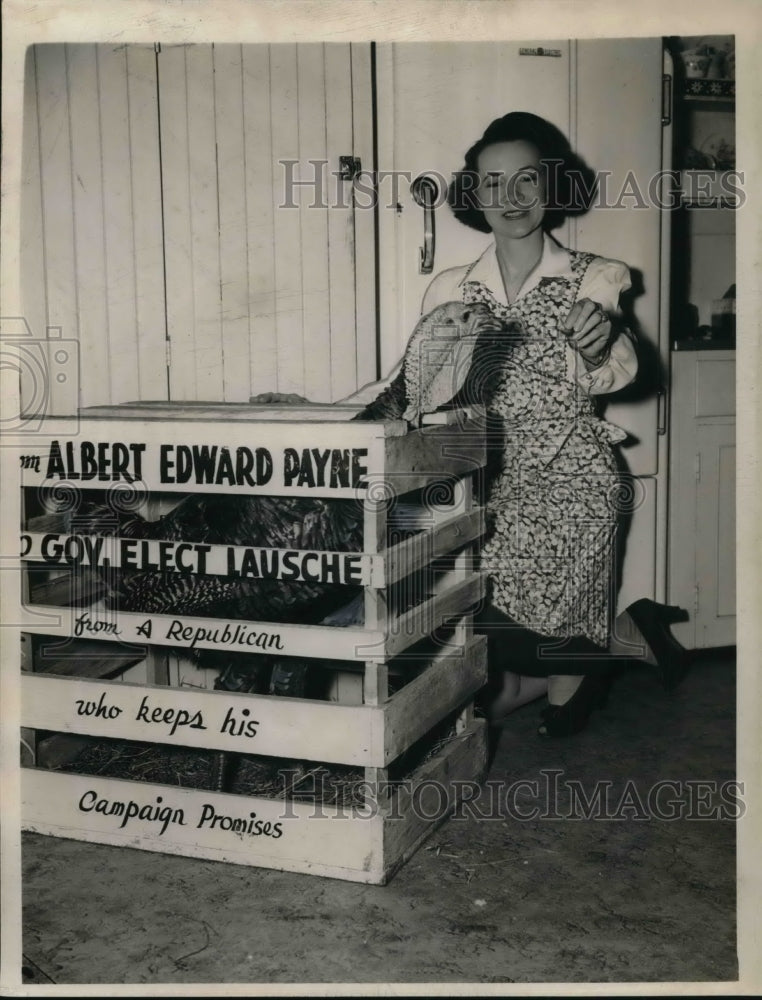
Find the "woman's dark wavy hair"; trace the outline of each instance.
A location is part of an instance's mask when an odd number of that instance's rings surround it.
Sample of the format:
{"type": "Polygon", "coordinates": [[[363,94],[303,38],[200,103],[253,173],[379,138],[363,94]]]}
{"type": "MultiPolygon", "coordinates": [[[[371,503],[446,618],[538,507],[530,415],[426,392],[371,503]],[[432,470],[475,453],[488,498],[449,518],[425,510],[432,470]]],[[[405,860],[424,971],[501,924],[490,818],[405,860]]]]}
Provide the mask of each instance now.
{"type": "Polygon", "coordinates": [[[466,153],[464,167],[455,174],[448,190],[448,202],[456,218],[465,225],[488,234],[491,230],[475,198],[475,187],[478,182],[477,160],[481,152],[490,145],[503,142],[524,141],[534,145],[545,168],[546,184],[546,209],[542,225],[544,230],[550,230],[561,224],[565,217],[584,214],[590,208],[595,192],[595,174],[572,149],[567,139],[557,127],[539,116],[526,112],[511,112],[491,123],[482,136],[466,153]]]}

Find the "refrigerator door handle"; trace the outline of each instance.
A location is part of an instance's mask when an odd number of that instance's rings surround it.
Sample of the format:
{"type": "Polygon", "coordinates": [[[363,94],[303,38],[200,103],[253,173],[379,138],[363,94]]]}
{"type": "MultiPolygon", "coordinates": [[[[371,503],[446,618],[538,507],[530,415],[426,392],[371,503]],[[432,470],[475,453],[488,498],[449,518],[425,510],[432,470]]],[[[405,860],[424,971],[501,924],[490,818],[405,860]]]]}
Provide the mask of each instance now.
{"type": "Polygon", "coordinates": [[[428,175],[422,174],[415,178],[411,185],[411,194],[416,203],[424,209],[424,242],[420,249],[419,273],[428,274],[433,271],[435,251],[435,231],[434,208],[439,192],[439,188],[436,180],[428,175]]]}
{"type": "Polygon", "coordinates": [[[671,124],[672,120],[672,82],[673,78],[671,74],[663,73],[662,92],[662,114],[661,121],[663,126],[667,126],[671,124]]]}
{"type": "Polygon", "coordinates": [[[657,435],[661,436],[666,434],[667,430],[667,392],[665,387],[661,386],[657,392],[657,435]]]}

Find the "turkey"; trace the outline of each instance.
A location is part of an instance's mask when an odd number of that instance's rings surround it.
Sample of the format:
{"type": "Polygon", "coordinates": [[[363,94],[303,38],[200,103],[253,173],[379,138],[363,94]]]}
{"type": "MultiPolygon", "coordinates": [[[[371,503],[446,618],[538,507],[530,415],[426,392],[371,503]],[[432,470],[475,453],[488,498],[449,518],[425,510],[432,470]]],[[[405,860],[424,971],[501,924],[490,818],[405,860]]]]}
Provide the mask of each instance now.
{"type": "MultiPolygon", "coordinates": [[[[363,510],[362,501],[259,496],[198,494],[187,496],[168,513],[155,520],[94,505],[78,513],[78,524],[82,526],[84,513],[91,532],[97,534],[99,523],[118,521],[117,533],[123,537],[289,549],[361,551],[363,538],[363,510]]],[[[357,420],[405,419],[413,423],[442,406],[484,401],[500,369],[501,358],[520,330],[503,326],[483,304],[451,303],[439,306],[419,321],[407,347],[399,375],[352,419],[357,420]]],[[[362,618],[361,588],[325,583],[133,570],[120,572],[106,603],[121,611],[277,622],[353,624],[362,618]]],[[[215,687],[222,690],[305,696],[311,671],[305,661],[215,650],[193,650],[197,665],[219,671],[215,687]]]]}

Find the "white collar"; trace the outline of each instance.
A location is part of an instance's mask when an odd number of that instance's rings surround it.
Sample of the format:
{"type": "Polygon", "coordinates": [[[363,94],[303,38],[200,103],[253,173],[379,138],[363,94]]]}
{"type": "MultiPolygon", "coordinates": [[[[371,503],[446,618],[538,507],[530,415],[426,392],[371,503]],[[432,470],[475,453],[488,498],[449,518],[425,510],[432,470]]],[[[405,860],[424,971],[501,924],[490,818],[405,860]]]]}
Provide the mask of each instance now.
{"type": "MultiPolygon", "coordinates": [[[[572,278],[571,259],[569,251],[558,243],[548,234],[544,232],[542,255],[537,265],[527,277],[518,292],[517,299],[537,287],[542,279],[548,277],[572,278]]],[[[508,305],[507,298],[497,257],[495,241],[487,249],[469,270],[460,283],[461,285],[468,281],[479,281],[487,287],[501,304],[508,305]]]]}

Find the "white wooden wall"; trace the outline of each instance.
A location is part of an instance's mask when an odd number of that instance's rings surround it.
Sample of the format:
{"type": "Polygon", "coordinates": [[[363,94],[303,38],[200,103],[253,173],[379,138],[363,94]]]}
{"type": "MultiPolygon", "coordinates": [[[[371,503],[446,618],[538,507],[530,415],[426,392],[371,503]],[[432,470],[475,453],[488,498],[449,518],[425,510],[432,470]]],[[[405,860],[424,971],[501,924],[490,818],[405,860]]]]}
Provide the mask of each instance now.
{"type": "MultiPolygon", "coordinates": [[[[80,346],[79,404],[84,405],[137,399],[167,399],[167,376],[164,360],[165,326],[155,60],[153,46],[53,45],[31,47],[27,56],[25,102],[24,157],[24,189],[22,195],[22,290],[25,316],[36,338],[45,338],[47,327],[60,327],[63,338],[77,338],[80,346]]],[[[51,385],[55,413],[57,385],[51,385]]]]}
{"type": "Polygon", "coordinates": [[[315,401],[335,401],[376,376],[374,212],[357,206],[350,184],[333,178],[341,154],[360,156],[365,170],[373,167],[370,46],[318,45],[264,45],[149,46],[54,45],[31,48],[27,65],[22,267],[25,312],[36,337],[53,325],[79,340],[82,365],[79,406],[154,399],[246,401],[253,393],[271,390],[300,393],[315,401]],[[309,160],[328,161],[319,174],[323,207],[312,207],[314,188],[299,188],[294,195],[297,208],[286,208],[284,159],[298,160],[294,176],[307,181],[316,173],[309,160]]]}

